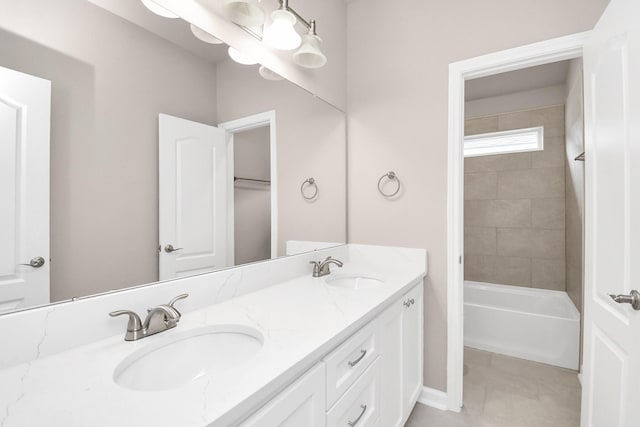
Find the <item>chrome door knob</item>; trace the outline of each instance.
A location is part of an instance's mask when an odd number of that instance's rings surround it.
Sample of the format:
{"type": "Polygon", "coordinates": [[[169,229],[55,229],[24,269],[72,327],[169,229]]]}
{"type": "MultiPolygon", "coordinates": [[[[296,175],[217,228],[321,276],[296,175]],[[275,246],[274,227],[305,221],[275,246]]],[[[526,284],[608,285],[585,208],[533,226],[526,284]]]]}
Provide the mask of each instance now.
{"type": "Polygon", "coordinates": [[[631,304],[634,310],[640,311],[640,293],[636,290],[632,290],[630,295],[620,295],[610,294],[609,296],[616,302],[620,304],[631,304]]]}
{"type": "Polygon", "coordinates": [[[21,264],[19,265],[29,266],[35,268],[39,268],[45,265],[45,259],[42,257],[36,257],[32,259],[31,259],[29,263],[25,264],[21,264]]]}
{"type": "Polygon", "coordinates": [[[174,248],[172,244],[169,244],[164,247],[165,252],[170,253],[184,249],[182,248],[174,248]]]}

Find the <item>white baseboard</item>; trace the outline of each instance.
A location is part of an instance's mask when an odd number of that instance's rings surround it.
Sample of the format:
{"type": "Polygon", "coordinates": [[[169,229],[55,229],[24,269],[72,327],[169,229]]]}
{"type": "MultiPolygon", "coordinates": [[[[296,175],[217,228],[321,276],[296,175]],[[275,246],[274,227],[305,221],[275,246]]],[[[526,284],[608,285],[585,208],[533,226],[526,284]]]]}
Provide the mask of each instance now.
{"type": "Polygon", "coordinates": [[[448,396],[446,392],[441,391],[431,388],[427,387],[423,387],[421,394],[418,398],[418,402],[431,407],[442,410],[448,410],[448,396]]]}

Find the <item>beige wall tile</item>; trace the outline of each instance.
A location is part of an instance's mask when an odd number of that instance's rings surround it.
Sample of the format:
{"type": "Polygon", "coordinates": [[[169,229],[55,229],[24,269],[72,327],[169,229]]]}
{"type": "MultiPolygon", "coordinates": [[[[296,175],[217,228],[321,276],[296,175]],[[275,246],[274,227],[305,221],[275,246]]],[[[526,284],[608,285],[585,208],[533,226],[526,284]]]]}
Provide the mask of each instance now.
{"type": "Polygon", "coordinates": [[[565,229],[565,199],[561,197],[555,198],[532,199],[532,228],[557,229],[565,229]]]}
{"type": "Polygon", "coordinates": [[[465,136],[485,133],[496,132],[498,129],[498,116],[488,116],[486,117],[477,118],[473,119],[465,120],[465,136]]]}
{"type": "Polygon", "coordinates": [[[531,200],[470,200],[465,202],[465,226],[486,227],[529,227],[531,223],[531,200]]]}
{"type": "Polygon", "coordinates": [[[531,286],[531,261],[529,258],[509,257],[505,257],[497,256],[495,263],[495,271],[494,275],[495,279],[494,283],[519,286],[531,286]]]}
{"type": "Polygon", "coordinates": [[[498,172],[498,198],[503,199],[521,199],[538,198],[563,197],[565,190],[565,180],[564,167],[560,168],[553,168],[535,169],[512,171],[504,171],[498,172]]]}
{"type": "Polygon", "coordinates": [[[531,258],[548,259],[565,259],[565,234],[563,230],[531,229],[531,258]]]}
{"type": "Polygon", "coordinates": [[[498,116],[498,129],[501,131],[540,126],[544,126],[544,134],[550,136],[560,136],[564,135],[564,105],[557,106],[502,114],[498,116]]]}
{"type": "Polygon", "coordinates": [[[495,277],[496,261],[496,256],[482,256],[470,255],[464,257],[464,280],[478,281],[483,282],[490,282],[495,277]]]}
{"type": "Polygon", "coordinates": [[[483,172],[481,173],[465,173],[464,178],[464,196],[465,200],[490,199],[495,199],[497,196],[497,172],[483,172]]]}
{"type": "Polygon", "coordinates": [[[496,255],[497,251],[496,246],[496,228],[478,227],[465,227],[464,232],[464,251],[465,255],[496,255]]]}
{"type": "Polygon", "coordinates": [[[531,257],[531,228],[501,228],[497,230],[497,254],[503,256],[526,257],[531,257]]]}
{"type": "Polygon", "coordinates": [[[532,160],[532,168],[565,167],[566,157],[564,141],[564,137],[545,137],[544,150],[540,151],[531,152],[532,160]]]}
{"type": "Polygon", "coordinates": [[[508,154],[488,156],[471,157],[465,158],[464,165],[465,173],[476,172],[498,171],[505,170],[514,170],[527,169],[531,168],[531,153],[520,153],[516,154],[508,154]]]}
{"type": "Polygon", "coordinates": [[[565,278],[565,264],[564,257],[560,259],[532,259],[532,285],[537,288],[566,291],[565,278]]]}

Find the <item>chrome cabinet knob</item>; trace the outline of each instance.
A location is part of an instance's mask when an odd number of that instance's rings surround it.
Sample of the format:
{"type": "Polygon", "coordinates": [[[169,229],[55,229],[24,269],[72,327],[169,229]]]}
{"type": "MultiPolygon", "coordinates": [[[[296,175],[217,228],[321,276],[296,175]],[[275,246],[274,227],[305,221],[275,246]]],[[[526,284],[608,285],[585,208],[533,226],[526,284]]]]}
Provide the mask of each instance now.
{"type": "Polygon", "coordinates": [[[640,293],[636,290],[632,290],[629,295],[620,295],[610,294],[609,296],[616,302],[620,304],[631,304],[634,310],[640,311],[640,293]]]}
{"type": "Polygon", "coordinates": [[[164,247],[165,252],[170,253],[177,251],[183,250],[183,248],[174,248],[172,244],[169,244],[164,247]]]}
{"type": "Polygon", "coordinates": [[[39,268],[45,265],[45,259],[42,257],[36,257],[32,259],[31,259],[29,263],[24,264],[20,264],[20,265],[29,266],[35,268],[39,268]]]}

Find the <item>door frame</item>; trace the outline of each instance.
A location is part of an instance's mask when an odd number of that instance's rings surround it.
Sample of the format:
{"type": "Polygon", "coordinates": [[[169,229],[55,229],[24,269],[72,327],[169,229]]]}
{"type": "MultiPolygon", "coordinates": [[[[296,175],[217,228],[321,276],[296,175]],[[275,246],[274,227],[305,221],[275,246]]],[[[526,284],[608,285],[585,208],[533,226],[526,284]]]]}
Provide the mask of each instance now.
{"type": "Polygon", "coordinates": [[[464,158],[463,153],[464,123],[465,81],[473,79],[535,66],[582,57],[584,45],[591,32],[587,31],[514,48],[477,57],[449,64],[448,115],[448,174],[447,197],[447,273],[447,409],[456,412],[461,410],[463,402],[463,365],[464,343],[463,325],[464,313],[463,291],[464,271],[463,261],[464,247],[464,158]]]}
{"type": "MultiPolygon", "coordinates": [[[[270,181],[271,239],[271,259],[277,258],[278,254],[278,239],[277,166],[276,115],[276,110],[270,110],[265,112],[256,114],[225,122],[218,124],[219,128],[224,129],[227,133],[227,164],[233,164],[234,160],[234,139],[233,135],[236,133],[253,129],[265,126],[270,126],[270,181]]],[[[230,252],[232,260],[235,247],[234,236],[234,191],[229,191],[227,195],[228,219],[228,242],[227,247],[230,252]]],[[[229,167],[229,174],[228,178],[230,183],[234,182],[233,169],[229,167]]]]}

